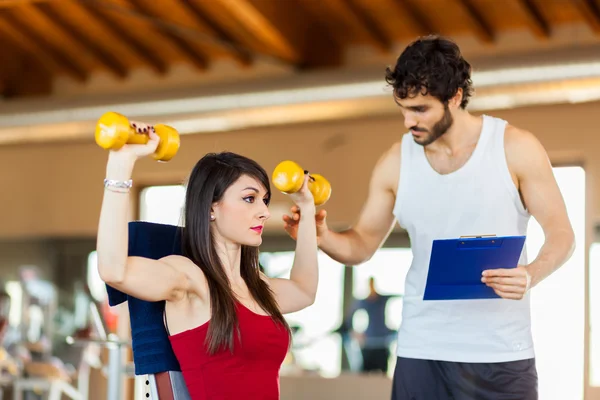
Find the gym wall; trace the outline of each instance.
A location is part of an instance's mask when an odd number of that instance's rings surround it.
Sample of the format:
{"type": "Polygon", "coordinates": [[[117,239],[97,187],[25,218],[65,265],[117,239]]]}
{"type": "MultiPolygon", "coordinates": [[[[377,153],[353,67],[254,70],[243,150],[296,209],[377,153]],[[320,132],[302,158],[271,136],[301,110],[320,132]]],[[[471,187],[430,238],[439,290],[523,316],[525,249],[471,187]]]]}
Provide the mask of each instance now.
{"type": "MultiPolygon", "coordinates": [[[[331,224],[342,227],[352,222],[359,211],[366,195],[371,171],[379,156],[406,131],[400,113],[397,117],[265,128],[214,134],[183,135],[180,153],[169,163],[157,163],[150,159],[141,160],[136,167],[133,178],[137,188],[160,184],[176,184],[184,180],[196,161],[207,152],[227,150],[241,153],[257,160],[269,173],[282,159],[293,159],[311,171],[321,173],[331,181],[333,189],[332,197],[326,206],[331,224]]],[[[0,197],[1,220],[0,239],[19,239],[47,237],[95,237],[102,195],[102,183],[107,154],[94,143],[91,132],[89,143],[58,143],[0,147],[0,167],[4,172],[0,177],[0,184],[5,195],[0,197]]],[[[593,224],[600,215],[600,203],[594,200],[600,186],[600,140],[596,129],[598,102],[573,105],[556,105],[487,112],[506,119],[513,124],[530,130],[538,136],[548,151],[554,164],[580,164],[586,168],[589,192],[587,200],[589,221],[593,224]]],[[[279,231],[280,213],[291,204],[282,194],[275,192],[273,200],[271,230],[279,231]]]]}

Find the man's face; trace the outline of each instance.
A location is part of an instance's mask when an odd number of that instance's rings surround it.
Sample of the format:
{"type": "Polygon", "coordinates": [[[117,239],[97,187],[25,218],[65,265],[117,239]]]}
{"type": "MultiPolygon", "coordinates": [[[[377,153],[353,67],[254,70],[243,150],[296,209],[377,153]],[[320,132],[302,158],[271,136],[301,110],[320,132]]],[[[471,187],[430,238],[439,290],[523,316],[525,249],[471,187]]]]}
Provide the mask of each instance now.
{"type": "Polygon", "coordinates": [[[448,131],[453,123],[453,118],[447,104],[444,104],[433,96],[420,94],[415,97],[396,100],[402,111],[404,118],[405,127],[410,130],[414,140],[419,145],[426,146],[432,143],[448,131]]]}

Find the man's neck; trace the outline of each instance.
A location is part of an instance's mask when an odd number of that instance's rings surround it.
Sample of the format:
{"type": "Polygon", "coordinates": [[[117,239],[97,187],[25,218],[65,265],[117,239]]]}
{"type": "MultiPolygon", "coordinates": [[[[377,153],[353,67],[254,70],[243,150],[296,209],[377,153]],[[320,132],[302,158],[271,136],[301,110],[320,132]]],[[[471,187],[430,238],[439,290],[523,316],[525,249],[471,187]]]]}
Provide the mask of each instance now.
{"type": "Polygon", "coordinates": [[[427,150],[440,151],[451,155],[467,147],[472,146],[477,143],[482,130],[483,116],[474,116],[466,111],[457,111],[453,117],[454,121],[450,129],[436,141],[429,145],[427,150]]]}

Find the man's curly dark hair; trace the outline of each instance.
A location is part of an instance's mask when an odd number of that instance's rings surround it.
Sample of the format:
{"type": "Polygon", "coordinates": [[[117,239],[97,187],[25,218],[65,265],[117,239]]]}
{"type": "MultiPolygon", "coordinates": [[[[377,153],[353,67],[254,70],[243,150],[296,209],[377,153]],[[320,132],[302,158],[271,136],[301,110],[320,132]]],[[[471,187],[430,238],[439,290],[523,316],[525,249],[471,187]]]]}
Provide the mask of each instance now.
{"type": "Polygon", "coordinates": [[[389,67],[386,70],[386,82],[393,87],[395,99],[403,99],[421,94],[434,96],[447,106],[449,100],[455,96],[460,87],[463,92],[460,106],[463,110],[467,106],[469,99],[473,92],[471,77],[471,66],[463,57],[457,44],[450,40],[439,36],[431,36],[421,37],[409,45],[399,57],[393,69],[389,67]]]}

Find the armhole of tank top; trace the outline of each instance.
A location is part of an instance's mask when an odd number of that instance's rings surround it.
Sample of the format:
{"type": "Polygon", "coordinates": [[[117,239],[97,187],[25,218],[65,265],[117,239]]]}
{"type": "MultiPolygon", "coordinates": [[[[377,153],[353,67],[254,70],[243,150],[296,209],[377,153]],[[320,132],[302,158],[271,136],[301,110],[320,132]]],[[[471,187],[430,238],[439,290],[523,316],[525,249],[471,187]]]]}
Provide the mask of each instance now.
{"type": "Polygon", "coordinates": [[[406,190],[408,177],[408,173],[405,166],[407,165],[410,158],[410,142],[407,141],[407,134],[405,134],[402,139],[401,143],[400,158],[400,169],[398,178],[398,182],[395,203],[394,202],[393,214],[401,227],[405,230],[405,226],[403,223],[401,218],[400,207],[404,199],[405,194],[406,190]]]}
{"type": "Polygon", "coordinates": [[[494,151],[503,181],[513,200],[515,206],[520,215],[527,216],[528,212],[524,207],[519,193],[512,179],[506,156],[505,143],[505,133],[507,122],[502,120],[496,120],[496,130],[494,151]]]}

